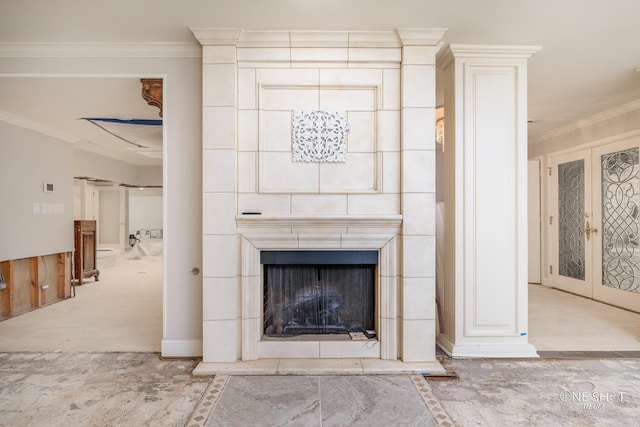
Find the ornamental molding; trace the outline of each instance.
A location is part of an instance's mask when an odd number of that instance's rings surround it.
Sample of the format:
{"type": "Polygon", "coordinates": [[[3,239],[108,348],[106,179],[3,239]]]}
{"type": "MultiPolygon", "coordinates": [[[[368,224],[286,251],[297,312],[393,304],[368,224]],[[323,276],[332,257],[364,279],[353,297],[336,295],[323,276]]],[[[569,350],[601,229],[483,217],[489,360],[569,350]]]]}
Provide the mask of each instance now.
{"type": "Polygon", "coordinates": [[[46,43],[24,42],[0,42],[0,57],[29,58],[55,58],[59,57],[88,58],[141,58],[179,58],[202,57],[201,46],[193,43],[158,43],[154,42],[132,43],[46,43]]]}
{"type": "Polygon", "coordinates": [[[297,162],[340,163],[346,162],[347,140],[348,127],[346,111],[328,111],[316,110],[310,111],[292,110],[292,161],[297,162]]]}

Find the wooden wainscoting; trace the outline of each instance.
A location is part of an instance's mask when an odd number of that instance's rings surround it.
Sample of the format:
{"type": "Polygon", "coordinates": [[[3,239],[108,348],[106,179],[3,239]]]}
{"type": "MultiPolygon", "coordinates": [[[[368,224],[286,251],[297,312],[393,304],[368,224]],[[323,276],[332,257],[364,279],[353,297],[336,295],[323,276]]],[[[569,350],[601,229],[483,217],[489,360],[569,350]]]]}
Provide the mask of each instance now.
{"type": "Polygon", "coordinates": [[[70,297],[71,293],[71,251],[62,253],[52,254],[0,262],[0,267],[6,284],[4,289],[0,290],[0,302],[1,312],[0,321],[70,297]]]}

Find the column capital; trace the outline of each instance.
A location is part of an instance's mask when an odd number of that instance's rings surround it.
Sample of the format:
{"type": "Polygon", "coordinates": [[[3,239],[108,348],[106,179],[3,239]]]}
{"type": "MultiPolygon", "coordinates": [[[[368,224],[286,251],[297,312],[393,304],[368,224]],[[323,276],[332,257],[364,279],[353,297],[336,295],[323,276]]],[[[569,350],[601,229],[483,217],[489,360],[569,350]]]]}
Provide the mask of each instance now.
{"type": "Polygon", "coordinates": [[[397,28],[396,32],[403,46],[437,46],[441,41],[447,29],[441,28],[397,28]]]}
{"type": "Polygon", "coordinates": [[[190,28],[196,39],[204,46],[226,46],[231,45],[235,46],[243,31],[241,28],[190,28]]]}

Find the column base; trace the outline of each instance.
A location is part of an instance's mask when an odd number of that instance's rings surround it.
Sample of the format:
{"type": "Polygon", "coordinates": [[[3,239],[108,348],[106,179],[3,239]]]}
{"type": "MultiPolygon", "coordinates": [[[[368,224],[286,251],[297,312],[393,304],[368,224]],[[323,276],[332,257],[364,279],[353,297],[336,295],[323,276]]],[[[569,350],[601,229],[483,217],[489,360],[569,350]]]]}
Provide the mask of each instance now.
{"type": "Polygon", "coordinates": [[[437,344],[447,355],[453,358],[538,358],[537,350],[532,344],[519,342],[504,344],[466,344],[462,345],[453,343],[445,335],[439,335],[436,340],[437,344]]]}

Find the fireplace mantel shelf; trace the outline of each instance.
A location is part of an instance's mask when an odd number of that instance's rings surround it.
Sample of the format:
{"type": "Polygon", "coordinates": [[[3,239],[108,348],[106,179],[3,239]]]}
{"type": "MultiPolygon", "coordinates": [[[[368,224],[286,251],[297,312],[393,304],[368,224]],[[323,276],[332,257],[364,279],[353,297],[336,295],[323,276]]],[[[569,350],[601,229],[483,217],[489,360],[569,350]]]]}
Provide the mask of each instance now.
{"type": "Polygon", "coordinates": [[[241,227],[309,227],[311,226],[320,228],[333,227],[361,227],[374,228],[378,227],[391,228],[400,228],[403,219],[402,215],[373,215],[365,216],[353,215],[293,216],[274,216],[249,214],[251,215],[240,215],[236,216],[237,225],[241,227]]]}

